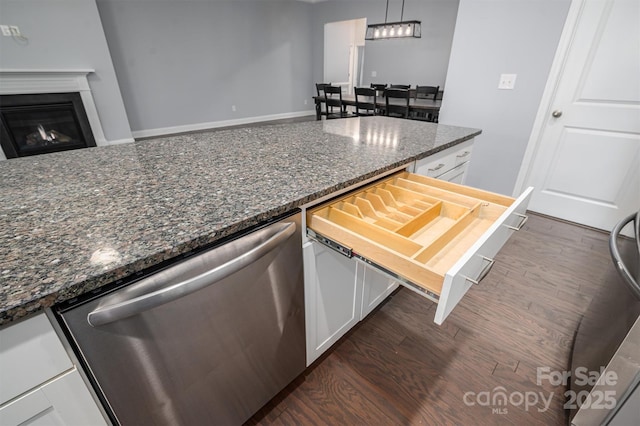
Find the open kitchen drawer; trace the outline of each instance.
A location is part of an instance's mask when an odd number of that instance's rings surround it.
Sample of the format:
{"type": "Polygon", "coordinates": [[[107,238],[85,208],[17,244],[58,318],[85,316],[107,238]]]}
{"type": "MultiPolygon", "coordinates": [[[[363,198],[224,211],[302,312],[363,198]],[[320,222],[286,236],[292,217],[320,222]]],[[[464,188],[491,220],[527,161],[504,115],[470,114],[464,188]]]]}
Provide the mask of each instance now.
{"type": "Polygon", "coordinates": [[[355,257],[391,275],[405,286],[438,303],[434,322],[441,324],[472,285],[477,284],[487,275],[494,263],[494,257],[513,232],[520,229],[528,219],[524,214],[532,191],[530,187],[517,199],[402,171],[370,184],[307,211],[307,232],[309,236],[349,257],[355,257]]]}

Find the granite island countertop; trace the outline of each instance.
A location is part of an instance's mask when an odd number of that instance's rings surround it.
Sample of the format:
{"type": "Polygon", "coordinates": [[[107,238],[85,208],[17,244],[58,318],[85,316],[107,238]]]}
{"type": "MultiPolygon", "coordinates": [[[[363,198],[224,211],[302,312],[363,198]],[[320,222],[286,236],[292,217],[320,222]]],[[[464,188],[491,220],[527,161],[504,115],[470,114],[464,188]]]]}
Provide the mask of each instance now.
{"type": "Polygon", "coordinates": [[[364,117],[338,120],[296,123],[207,132],[154,139],[121,145],[100,147],[0,161],[0,325],[79,295],[268,220],[321,197],[480,135],[480,130],[383,117],[364,117]]]}

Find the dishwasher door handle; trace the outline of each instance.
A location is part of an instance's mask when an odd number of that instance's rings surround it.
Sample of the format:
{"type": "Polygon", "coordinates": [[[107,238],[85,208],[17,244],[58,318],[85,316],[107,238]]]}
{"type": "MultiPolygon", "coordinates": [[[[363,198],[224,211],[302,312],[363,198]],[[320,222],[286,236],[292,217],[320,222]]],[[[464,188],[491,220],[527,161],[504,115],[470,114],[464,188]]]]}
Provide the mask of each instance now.
{"type": "Polygon", "coordinates": [[[640,287],[627,267],[624,263],[617,244],[618,237],[623,228],[630,222],[635,221],[634,228],[636,243],[636,247],[640,254],[640,211],[626,217],[615,226],[610,235],[609,244],[611,256],[618,271],[625,281],[636,298],[640,301],[640,287]]]}
{"type": "MultiPolygon", "coordinates": [[[[102,307],[98,307],[87,315],[87,321],[91,326],[96,327],[117,321],[140,313],[183,297],[217,282],[240,270],[261,258],[286,240],[296,232],[296,226],[294,222],[284,224],[280,223],[272,225],[262,230],[264,232],[275,232],[265,241],[236,257],[210,270],[180,282],[143,295],[102,307]]],[[[145,279],[131,286],[145,286],[145,279]]],[[[156,279],[164,272],[160,272],[148,278],[156,279]]],[[[199,256],[207,256],[206,252],[199,256]]],[[[233,241],[227,244],[233,244],[233,241]]]]}

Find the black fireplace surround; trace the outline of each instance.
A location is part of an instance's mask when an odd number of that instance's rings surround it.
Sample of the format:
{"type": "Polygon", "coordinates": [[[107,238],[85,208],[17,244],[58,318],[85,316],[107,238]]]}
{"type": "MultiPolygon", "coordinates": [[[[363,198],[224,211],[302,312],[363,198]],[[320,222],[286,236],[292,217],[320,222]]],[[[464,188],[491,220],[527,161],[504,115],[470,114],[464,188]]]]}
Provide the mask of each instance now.
{"type": "Polygon", "coordinates": [[[7,158],[14,158],[96,146],[89,122],[79,93],[53,93],[45,94],[0,95],[0,144],[7,158]]]}

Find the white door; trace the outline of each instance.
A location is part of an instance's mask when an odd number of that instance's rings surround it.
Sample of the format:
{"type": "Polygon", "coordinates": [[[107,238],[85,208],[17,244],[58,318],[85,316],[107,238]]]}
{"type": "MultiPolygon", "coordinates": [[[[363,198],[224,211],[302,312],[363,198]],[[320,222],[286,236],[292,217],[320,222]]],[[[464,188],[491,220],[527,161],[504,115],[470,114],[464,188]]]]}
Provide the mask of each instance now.
{"type": "Polygon", "coordinates": [[[351,93],[347,91],[349,84],[352,59],[353,35],[353,25],[352,21],[339,21],[325,24],[324,31],[324,82],[330,83],[337,85],[343,86],[343,93],[351,93]]]}
{"type": "Polygon", "coordinates": [[[610,231],[618,221],[628,214],[640,208],[640,0],[574,0],[572,4],[525,158],[516,190],[534,185],[535,191],[529,206],[530,210],[610,231]]]}
{"type": "Polygon", "coordinates": [[[360,47],[364,47],[364,37],[366,29],[366,18],[326,23],[324,27],[324,82],[329,82],[335,85],[343,86],[343,94],[353,94],[353,87],[358,84],[357,78],[359,74],[356,68],[359,63],[358,55],[360,47]]]}

